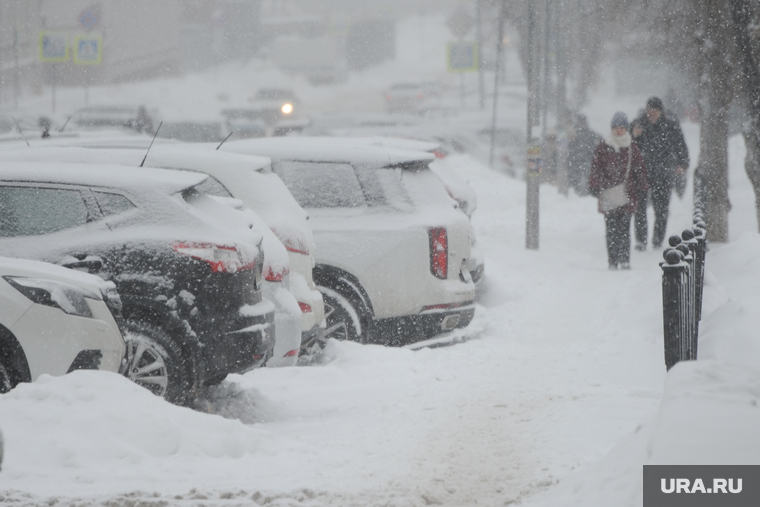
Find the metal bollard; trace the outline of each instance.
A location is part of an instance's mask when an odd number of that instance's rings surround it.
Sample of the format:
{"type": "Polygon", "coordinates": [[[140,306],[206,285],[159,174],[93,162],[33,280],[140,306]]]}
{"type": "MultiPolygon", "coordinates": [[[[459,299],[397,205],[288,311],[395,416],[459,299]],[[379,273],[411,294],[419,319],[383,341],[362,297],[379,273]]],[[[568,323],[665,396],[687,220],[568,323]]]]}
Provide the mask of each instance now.
{"type": "Polygon", "coordinates": [[[701,220],[695,223],[693,230],[695,239],[697,244],[695,260],[696,268],[696,286],[695,290],[696,302],[697,322],[701,321],[701,316],[703,292],[705,271],[706,249],[706,230],[704,222],[701,220]]]}
{"type": "Polygon", "coordinates": [[[689,264],[685,262],[683,252],[674,248],[666,249],[663,255],[666,262],[660,263],[663,273],[662,283],[663,299],[664,351],[666,368],[669,370],[674,365],[685,357],[685,352],[691,331],[689,324],[690,316],[688,301],[688,292],[689,264]]]}

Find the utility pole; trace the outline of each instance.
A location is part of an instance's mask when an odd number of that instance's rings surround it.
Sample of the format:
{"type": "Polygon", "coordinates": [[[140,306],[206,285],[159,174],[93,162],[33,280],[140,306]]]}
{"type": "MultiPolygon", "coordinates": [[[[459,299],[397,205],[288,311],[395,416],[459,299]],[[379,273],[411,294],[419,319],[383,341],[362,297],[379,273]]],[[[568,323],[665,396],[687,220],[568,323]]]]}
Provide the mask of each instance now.
{"type": "Polygon", "coordinates": [[[498,24],[497,35],[496,58],[495,62],[494,83],[493,100],[490,145],[489,167],[493,168],[495,145],[495,138],[497,118],[497,108],[499,85],[499,74],[501,58],[502,43],[504,36],[504,20],[506,16],[506,5],[505,0],[501,0],[497,23],[498,24]]]}
{"type": "Polygon", "coordinates": [[[569,192],[567,159],[568,161],[568,131],[571,127],[567,112],[566,95],[567,68],[566,33],[564,21],[564,0],[555,0],[554,28],[556,44],[555,54],[557,81],[556,97],[557,131],[557,183],[558,191],[563,195],[567,196],[569,192]]]}
{"type": "Polygon", "coordinates": [[[484,79],[483,60],[482,56],[483,54],[482,49],[483,45],[482,26],[482,0],[476,0],[477,23],[476,28],[477,47],[479,60],[478,65],[479,102],[481,111],[485,108],[485,98],[484,79]]]}
{"type": "Polygon", "coordinates": [[[20,90],[20,85],[19,81],[20,77],[19,64],[19,52],[18,31],[18,27],[14,25],[13,38],[13,45],[14,67],[14,109],[18,109],[18,105],[20,90]]]}
{"type": "Polygon", "coordinates": [[[536,23],[535,0],[526,0],[528,4],[528,23],[527,74],[527,111],[526,134],[527,159],[526,176],[526,248],[537,250],[539,245],[539,196],[541,157],[541,150],[539,141],[537,137],[538,132],[534,132],[534,127],[538,127],[538,77],[540,69],[539,64],[536,23]]]}

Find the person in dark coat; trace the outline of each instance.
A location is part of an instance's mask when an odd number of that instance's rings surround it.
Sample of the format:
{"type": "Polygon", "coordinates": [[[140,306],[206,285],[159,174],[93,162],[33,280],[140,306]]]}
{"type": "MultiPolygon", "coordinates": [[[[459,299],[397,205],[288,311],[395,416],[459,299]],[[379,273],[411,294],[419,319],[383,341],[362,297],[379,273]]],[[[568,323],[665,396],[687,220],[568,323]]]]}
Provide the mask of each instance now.
{"type": "Polygon", "coordinates": [[[578,115],[574,124],[570,139],[568,143],[568,157],[567,161],[568,173],[568,180],[570,185],[578,195],[583,196],[589,195],[589,176],[591,164],[596,146],[602,141],[602,137],[591,130],[588,126],[586,117],[583,115],[578,115]]]}
{"type": "MultiPolygon", "coordinates": [[[[633,122],[638,125],[641,131],[638,136],[633,132],[636,141],[643,155],[646,164],[649,192],[655,213],[655,222],[652,239],[653,248],[661,248],[666,232],[670,201],[672,190],[678,179],[683,178],[689,165],[689,156],[683,134],[678,121],[664,114],[662,101],[656,97],[651,97],[647,102],[645,112],[633,122]]],[[[646,250],[648,232],[647,215],[647,194],[638,195],[638,204],[635,215],[636,250],[646,250]]]]}
{"type": "Polygon", "coordinates": [[[590,193],[598,198],[602,191],[611,188],[624,182],[629,202],[615,209],[606,212],[599,210],[605,215],[606,235],[609,269],[630,269],[630,256],[631,242],[630,237],[631,217],[636,207],[638,196],[647,191],[647,169],[641,152],[628,131],[629,126],[626,114],[618,111],[612,118],[610,137],[596,147],[591,165],[589,184],[590,193]]]}

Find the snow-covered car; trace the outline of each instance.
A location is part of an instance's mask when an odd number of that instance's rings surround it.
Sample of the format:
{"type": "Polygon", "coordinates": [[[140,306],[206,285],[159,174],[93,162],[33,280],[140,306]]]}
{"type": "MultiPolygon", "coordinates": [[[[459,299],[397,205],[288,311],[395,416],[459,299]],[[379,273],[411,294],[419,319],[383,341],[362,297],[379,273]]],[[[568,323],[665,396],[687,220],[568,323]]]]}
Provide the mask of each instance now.
{"type": "Polygon", "coordinates": [[[384,94],[385,104],[386,111],[390,113],[400,112],[404,112],[416,114],[425,112],[426,110],[438,107],[441,95],[441,84],[434,82],[405,82],[393,84],[384,94]]]}
{"type": "Polygon", "coordinates": [[[153,132],[158,125],[158,113],[154,110],[149,110],[143,106],[123,105],[99,105],[85,107],[75,111],[71,117],[71,128],[94,129],[107,129],[122,128],[133,129],[139,132],[153,132]]]}
{"type": "MultiPolygon", "coordinates": [[[[291,366],[296,364],[301,346],[306,350],[319,340],[325,326],[322,298],[312,279],[312,233],[306,222],[306,214],[295,201],[282,182],[269,168],[271,162],[268,158],[244,156],[175,143],[153,146],[145,161],[146,166],[208,173],[209,177],[198,189],[228,205],[244,209],[245,217],[263,237],[264,260],[263,271],[263,284],[264,296],[275,304],[276,342],[272,358],[266,363],[270,366],[291,366]]],[[[119,143],[112,139],[105,148],[89,149],[74,146],[0,151],[0,161],[55,161],[86,164],[119,163],[127,170],[138,167],[146,154],[143,150],[113,148],[119,143]]]]}
{"type": "Polygon", "coordinates": [[[298,114],[299,102],[292,90],[283,88],[261,88],[248,100],[252,108],[257,109],[260,113],[260,118],[269,124],[273,124],[280,120],[285,120],[295,118],[298,114]]]}
{"type": "Polygon", "coordinates": [[[221,142],[229,133],[228,129],[224,121],[175,121],[173,122],[163,122],[157,132],[157,136],[162,138],[173,139],[184,142],[221,142]]]}
{"type": "Polygon", "coordinates": [[[37,261],[0,257],[0,393],[6,392],[21,382],[32,382],[44,374],[59,376],[80,369],[119,372],[125,349],[125,343],[114,316],[120,313],[121,303],[114,284],[96,276],[37,261]]]}
{"type": "Polygon", "coordinates": [[[218,383],[230,373],[241,373],[264,364],[272,353],[274,306],[262,297],[262,262],[261,236],[250,229],[224,206],[196,189],[209,177],[204,174],[141,168],[125,171],[123,166],[6,162],[0,168],[0,255],[17,258],[31,258],[89,272],[115,284],[123,303],[124,335],[127,346],[125,375],[158,395],[178,404],[192,403],[201,386],[218,383]]]}
{"type": "Polygon", "coordinates": [[[273,170],[284,182],[300,205],[308,211],[317,249],[313,277],[324,297],[327,326],[326,337],[389,344],[407,343],[468,325],[474,315],[474,288],[467,265],[470,254],[469,219],[455,208],[455,203],[428,166],[435,157],[428,153],[386,149],[367,146],[341,146],[322,142],[321,138],[296,138],[249,139],[227,143],[221,148],[234,152],[271,157],[273,170]]]}
{"type": "MultiPolygon", "coordinates": [[[[325,136],[317,138],[313,138],[314,142],[318,142],[322,145],[338,146],[367,146],[385,149],[419,151],[431,153],[437,158],[428,166],[443,184],[450,197],[456,201],[459,210],[463,212],[470,220],[477,206],[477,198],[475,192],[463,176],[445,160],[447,152],[438,142],[396,137],[380,136],[351,137],[341,136],[325,136]]],[[[470,224],[471,253],[467,263],[473,282],[477,283],[482,278],[484,271],[484,256],[478,244],[474,227],[470,224]]]]}

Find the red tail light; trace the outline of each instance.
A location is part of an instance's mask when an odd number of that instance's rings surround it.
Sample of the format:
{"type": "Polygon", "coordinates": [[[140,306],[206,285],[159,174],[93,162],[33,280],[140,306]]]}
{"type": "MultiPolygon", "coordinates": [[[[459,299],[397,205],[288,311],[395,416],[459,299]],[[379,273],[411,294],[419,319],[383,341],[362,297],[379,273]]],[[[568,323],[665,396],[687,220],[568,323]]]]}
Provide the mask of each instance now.
{"type": "Polygon", "coordinates": [[[301,302],[298,302],[299,306],[302,313],[307,313],[312,312],[312,310],[311,306],[305,303],[301,302]]]}
{"type": "Polygon", "coordinates": [[[232,273],[243,270],[254,269],[256,265],[255,261],[245,264],[242,261],[235,247],[224,246],[201,243],[175,243],[172,248],[179,254],[184,255],[206,262],[211,266],[212,272],[227,272],[232,273]]]}
{"type": "Polygon", "coordinates": [[[287,251],[297,253],[303,255],[309,255],[309,250],[307,249],[300,249],[292,247],[286,245],[286,249],[287,251]]]}
{"type": "Polygon", "coordinates": [[[294,233],[284,233],[276,228],[272,228],[272,231],[283,244],[288,251],[305,255],[309,255],[310,251],[307,239],[302,234],[294,233]]]}
{"type": "Polygon", "coordinates": [[[436,158],[441,159],[445,158],[448,154],[449,153],[445,150],[441,148],[439,148],[432,150],[431,154],[434,154],[436,158]]]}
{"type": "Polygon", "coordinates": [[[271,266],[266,266],[265,280],[272,282],[279,282],[283,281],[285,275],[289,274],[289,268],[283,268],[278,271],[274,270],[271,266]]]}
{"type": "Polygon", "coordinates": [[[446,279],[448,275],[448,243],[447,232],[445,228],[432,228],[428,231],[429,235],[430,255],[430,268],[433,275],[441,279],[446,279]]]}
{"type": "Polygon", "coordinates": [[[286,353],[284,357],[293,357],[298,355],[299,351],[299,349],[295,349],[286,353]]]}

